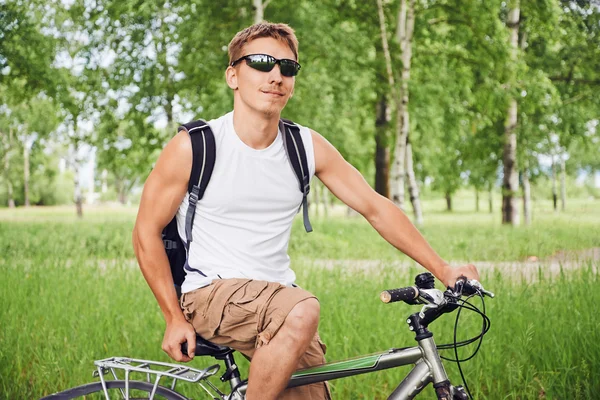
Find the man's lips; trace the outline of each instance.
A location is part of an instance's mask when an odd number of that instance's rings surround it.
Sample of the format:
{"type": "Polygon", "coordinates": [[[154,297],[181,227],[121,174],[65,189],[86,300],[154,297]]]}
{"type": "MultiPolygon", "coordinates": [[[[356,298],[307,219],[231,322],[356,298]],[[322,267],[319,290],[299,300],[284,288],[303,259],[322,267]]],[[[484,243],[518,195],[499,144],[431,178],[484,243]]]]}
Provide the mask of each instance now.
{"type": "Polygon", "coordinates": [[[262,90],[260,91],[266,94],[281,96],[284,96],[284,94],[280,92],[274,91],[266,91],[262,90]]]}

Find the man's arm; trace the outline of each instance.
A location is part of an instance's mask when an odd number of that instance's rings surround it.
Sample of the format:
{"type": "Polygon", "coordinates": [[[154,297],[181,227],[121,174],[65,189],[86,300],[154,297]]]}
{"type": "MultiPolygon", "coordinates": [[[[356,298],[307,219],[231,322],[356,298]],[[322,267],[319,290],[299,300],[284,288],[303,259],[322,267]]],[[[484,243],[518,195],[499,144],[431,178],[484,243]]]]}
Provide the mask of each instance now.
{"type": "Polygon", "coordinates": [[[452,268],[437,254],[407,217],[393,202],[374,191],[364,179],[358,170],[348,163],[337,150],[324,138],[316,132],[311,130],[313,140],[315,157],[315,172],[318,177],[329,189],[332,193],[350,207],[365,217],[384,239],[423,266],[447,286],[453,286],[457,278],[462,275],[472,279],[479,279],[478,272],[473,265],[452,268]]]}
{"type": "Polygon", "coordinates": [[[176,361],[189,361],[193,356],[196,335],[194,329],[186,320],[180,308],[175,290],[168,259],[163,244],[161,234],[164,227],[171,221],[187,191],[188,181],[192,165],[192,146],[188,133],[181,131],[164,148],[155,166],[145,183],[132,237],[134,249],[140,268],[162,311],[167,325],[162,347],[165,352],[176,361]],[[188,356],[181,353],[180,344],[188,341],[188,356]]]}

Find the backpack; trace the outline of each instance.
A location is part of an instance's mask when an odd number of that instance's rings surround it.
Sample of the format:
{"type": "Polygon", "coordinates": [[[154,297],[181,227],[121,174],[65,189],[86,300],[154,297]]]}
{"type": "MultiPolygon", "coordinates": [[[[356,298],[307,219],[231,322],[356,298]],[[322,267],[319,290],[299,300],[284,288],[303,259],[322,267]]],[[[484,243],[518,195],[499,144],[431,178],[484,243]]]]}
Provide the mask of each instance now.
{"type": "MultiPolygon", "coordinates": [[[[204,120],[196,120],[180,126],[177,131],[185,130],[190,136],[193,155],[193,163],[188,184],[189,201],[185,221],[185,243],[179,235],[177,226],[176,215],[162,231],[162,239],[169,262],[175,287],[179,298],[181,294],[181,287],[187,271],[193,271],[205,276],[203,272],[197,269],[190,267],[187,261],[189,248],[193,239],[192,230],[197,202],[202,199],[211,177],[214,167],[216,155],[216,149],[214,135],[209,125],[204,120]]],[[[280,119],[279,128],[283,134],[283,142],[286,153],[299,183],[299,189],[303,195],[302,205],[304,226],[307,233],[312,231],[308,213],[308,201],[307,197],[310,191],[309,172],[306,154],[299,127],[290,120],[280,119]]]]}

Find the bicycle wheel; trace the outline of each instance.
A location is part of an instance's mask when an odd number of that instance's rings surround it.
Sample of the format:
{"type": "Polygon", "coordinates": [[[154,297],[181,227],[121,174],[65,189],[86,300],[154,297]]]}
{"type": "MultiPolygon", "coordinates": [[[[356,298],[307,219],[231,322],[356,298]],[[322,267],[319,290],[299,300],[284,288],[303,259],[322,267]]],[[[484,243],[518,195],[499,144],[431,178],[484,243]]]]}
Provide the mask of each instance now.
{"type": "MultiPolygon", "coordinates": [[[[45,397],[39,400],[59,400],[82,399],[89,400],[94,399],[106,399],[104,391],[101,382],[96,382],[87,384],[69,389],[65,391],[45,397]]],[[[134,400],[149,399],[154,385],[148,382],[136,381],[129,381],[129,400],[134,400]]],[[[121,380],[106,381],[106,385],[110,399],[125,399],[125,381],[121,380]]],[[[189,399],[166,387],[158,386],[154,398],[158,400],[189,400],[189,399]]]]}

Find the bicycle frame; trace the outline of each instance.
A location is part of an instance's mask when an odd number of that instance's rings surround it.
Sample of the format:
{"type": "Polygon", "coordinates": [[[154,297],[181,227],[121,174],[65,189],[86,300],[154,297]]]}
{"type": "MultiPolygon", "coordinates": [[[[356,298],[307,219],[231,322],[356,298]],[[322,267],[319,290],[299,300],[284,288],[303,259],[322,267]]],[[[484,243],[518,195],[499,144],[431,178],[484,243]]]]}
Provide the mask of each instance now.
{"type": "MultiPolygon", "coordinates": [[[[442,363],[437,352],[433,337],[418,340],[419,346],[409,348],[391,349],[385,352],[359,357],[343,361],[329,363],[301,370],[293,374],[288,385],[289,388],[379,371],[406,365],[415,364],[414,367],[388,398],[388,400],[398,400],[411,399],[418,394],[430,383],[436,385],[446,385],[449,395],[452,390],[442,363]]],[[[243,385],[236,390],[240,394],[245,394],[247,385],[243,385]]]]}

